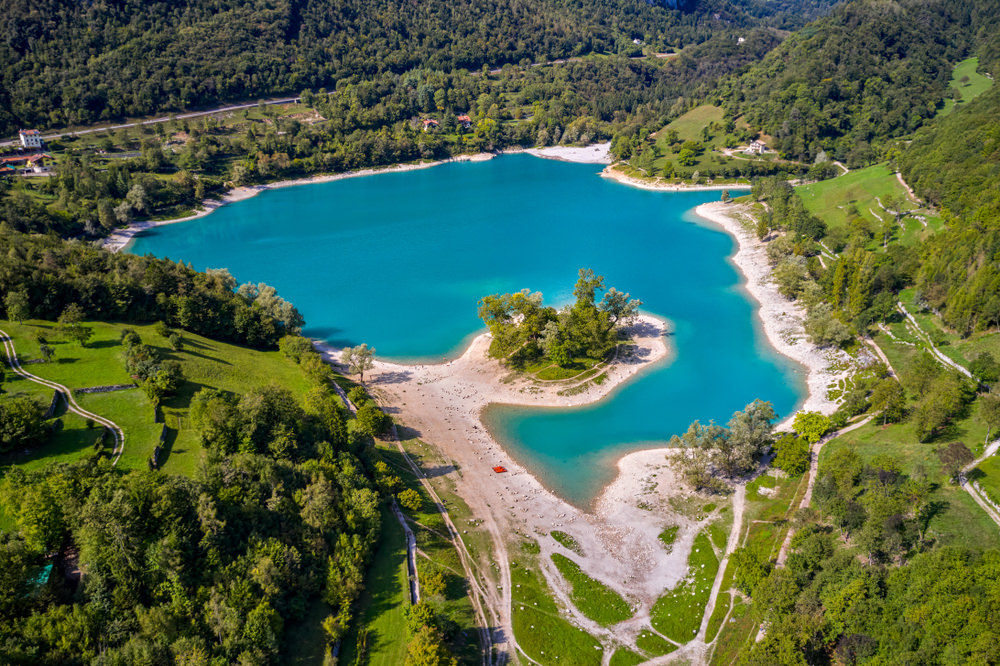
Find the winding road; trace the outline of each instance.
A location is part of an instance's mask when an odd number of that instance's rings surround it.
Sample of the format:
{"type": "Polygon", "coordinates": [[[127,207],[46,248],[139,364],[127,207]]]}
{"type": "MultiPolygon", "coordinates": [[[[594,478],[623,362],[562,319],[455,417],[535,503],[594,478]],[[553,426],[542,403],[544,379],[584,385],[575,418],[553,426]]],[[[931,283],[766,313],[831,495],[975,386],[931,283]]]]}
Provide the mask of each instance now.
{"type": "Polygon", "coordinates": [[[115,438],[115,446],[112,453],[112,466],[116,465],[123,453],[125,438],[122,429],[114,422],[84,409],[78,405],[70,389],[53,381],[44,379],[30,373],[23,369],[17,356],[12,339],[6,332],[0,330],[0,341],[2,341],[8,362],[12,370],[21,377],[52,389],[61,392],[67,403],[68,410],[85,418],[91,419],[109,429],[115,438]]]}

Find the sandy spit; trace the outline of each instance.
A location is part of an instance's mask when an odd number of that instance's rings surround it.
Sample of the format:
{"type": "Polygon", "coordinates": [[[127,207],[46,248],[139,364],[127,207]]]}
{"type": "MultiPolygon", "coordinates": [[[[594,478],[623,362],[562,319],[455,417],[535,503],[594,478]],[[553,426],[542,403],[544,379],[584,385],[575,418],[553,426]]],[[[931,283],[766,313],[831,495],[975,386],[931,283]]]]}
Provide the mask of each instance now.
{"type": "Polygon", "coordinates": [[[646,190],[679,192],[684,191],[694,191],[749,190],[751,185],[729,184],[716,184],[696,185],[678,184],[659,177],[654,180],[639,179],[625,174],[614,165],[610,165],[602,171],[601,177],[618,182],[622,184],[646,190]]]}
{"type": "MultiPolygon", "coordinates": [[[[808,395],[801,409],[829,414],[836,410],[837,404],[827,396],[828,385],[848,376],[852,373],[852,359],[840,349],[817,347],[806,334],[804,328],[805,311],[802,307],[781,295],[771,278],[771,270],[766,254],[766,246],[742,223],[750,214],[744,206],[718,202],[699,205],[695,211],[699,218],[726,231],[738,241],[738,250],[731,259],[746,279],[745,288],[759,305],[757,313],[770,344],[782,354],[806,367],[808,395]]],[[[777,427],[788,428],[792,414],[777,427]]]]}
{"type": "Polygon", "coordinates": [[[582,163],[601,164],[610,164],[612,160],[609,151],[611,143],[606,142],[582,147],[570,146],[555,146],[540,148],[533,148],[524,150],[525,153],[538,157],[563,161],[582,163]]]}
{"type": "MultiPolygon", "coordinates": [[[[559,552],[573,556],[588,573],[616,589],[646,613],[665,588],[672,587],[685,575],[687,552],[697,532],[698,524],[674,513],[668,499],[679,492],[680,483],[667,463],[668,449],[649,449],[627,455],[618,462],[619,474],[596,501],[592,512],[569,504],[546,489],[537,478],[507,455],[481,422],[481,412],[491,402],[544,407],[574,407],[593,403],[612,393],[632,377],[672,358],[673,350],[668,344],[669,323],[644,314],[630,331],[633,342],[606,370],[608,378],[600,385],[588,384],[586,390],[570,395],[558,395],[568,386],[560,382],[539,382],[516,375],[486,355],[491,339],[487,333],[476,337],[461,356],[445,363],[408,365],[379,361],[364,382],[410,434],[434,445],[453,468],[447,471],[461,496],[501,543],[515,533],[537,538],[544,554],[559,552]],[[661,546],[657,536],[668,523],[683,526],[677,546],[669,555],[661,546]],[[571,554],[548,535],[554,529],[573,535],[585,555],[571,554]],[[505,466],[507,473],[495,474],[493,466],[505,466]]],[[[339,367],[340,351],[317,341],[316,346],[330,362],[339,367]]],[[[605,636],[608,631],[581,617],[574,618],[582,626],[605,636]]]]}

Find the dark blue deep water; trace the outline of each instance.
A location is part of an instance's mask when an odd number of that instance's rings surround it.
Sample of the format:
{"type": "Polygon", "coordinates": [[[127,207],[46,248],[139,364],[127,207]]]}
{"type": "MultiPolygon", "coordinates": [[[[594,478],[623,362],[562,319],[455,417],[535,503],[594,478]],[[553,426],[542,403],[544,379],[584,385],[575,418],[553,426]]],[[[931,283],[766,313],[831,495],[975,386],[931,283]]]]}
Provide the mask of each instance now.
{"type": "Polygon", "coordinates": [[[627,451],[662,442],[696,419],[723,422],[756,397],[771,401],[780,415],[789,414],[804,397],[803,369],[776,353],[767,343],[739,274],[727,259],[735,250],[734,241],[720,230],[699,224],[692,208],[718,198],[718,192],[652,193],[598,178],[600,167],[511,155],[484,162],[449,164],[429,169],[267,191],[252,199],[227,206],[201,220],[156,228],[137,238],[130,251],[192,262],[196,269],[227,267],[239,281],[267,282],[298,307],[308,322],[304,334],[339,345],[369,342],[381,357],[432,360],[456,355],[482,326],[475,312],[480,296],[528,288],[543,292],[551,305],[569,302],[579,267],[588,267],[605,276],[606,283],[643,300],[643,309],[673,321],[675,357],[627,385],[597,406],[572,410],[490,407],[485,421],[508,452],[568,501],[586,505],[615,474],[614,461],[627,451]]]}

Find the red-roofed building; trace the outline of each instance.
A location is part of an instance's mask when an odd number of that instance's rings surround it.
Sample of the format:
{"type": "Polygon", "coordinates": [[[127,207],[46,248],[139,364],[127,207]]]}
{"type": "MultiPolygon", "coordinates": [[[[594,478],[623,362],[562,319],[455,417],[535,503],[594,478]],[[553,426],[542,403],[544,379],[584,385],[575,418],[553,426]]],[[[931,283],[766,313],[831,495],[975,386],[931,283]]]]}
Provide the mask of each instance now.
{"type": "Polygon", "coordinates": [[[423,130],[426,131],[430,128],[435,128],[439,126],[439,121],[432,119],[425,119],[421,122],[423,122],[423,130]]]}
{"type": "Polygon", "coordinates": [[[457,121],[464,129],[468,129],[471,127],[472,123],[470,116],[466,115],[461,115],[457,117],[457,121]]]}
{"type": "Polygon", "coordinates": [[[29,129],[27,130],[19,130],[19,136],[22,148],[42,148],[42,140],[39,130],[29,129]]]}

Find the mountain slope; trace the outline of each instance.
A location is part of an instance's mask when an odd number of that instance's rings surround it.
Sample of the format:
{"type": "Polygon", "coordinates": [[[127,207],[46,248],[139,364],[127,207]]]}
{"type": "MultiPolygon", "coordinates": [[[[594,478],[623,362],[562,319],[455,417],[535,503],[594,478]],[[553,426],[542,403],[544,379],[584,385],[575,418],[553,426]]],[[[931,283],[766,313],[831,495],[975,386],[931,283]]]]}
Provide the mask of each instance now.
{"type": "MultiPolygon", "coordinates": [[[[84,3],[73,0],[7,0],[0,21],[0,131],[8,132],[20,124],[53,126],[148,114],[160,111],[332,86],[345,77],[369,77],[385,71],[400,72],[419,67],[444,70],[476,69],[529,60],[537,62],[591,53],[639,54],[636,39],[659,51],[701,42],[717,31],[767,24],[771,19],[782,28],[802,22],[792,0],[766,4],[760,0],[703,0],[683,4],[680,12],[663,3],[640,0],[476,0],[471,2],[378,0],[100,0],[84,3]]],[[[823,11],[836,0],[811,0],[803,4],[806,17],[823,11]]]]}

